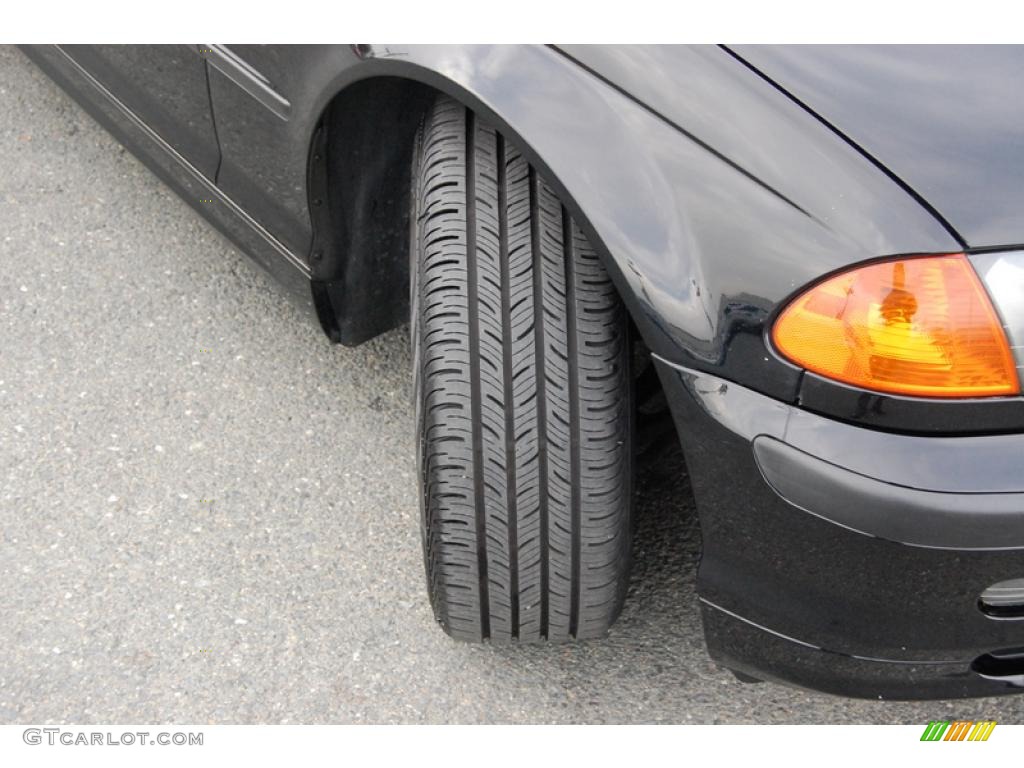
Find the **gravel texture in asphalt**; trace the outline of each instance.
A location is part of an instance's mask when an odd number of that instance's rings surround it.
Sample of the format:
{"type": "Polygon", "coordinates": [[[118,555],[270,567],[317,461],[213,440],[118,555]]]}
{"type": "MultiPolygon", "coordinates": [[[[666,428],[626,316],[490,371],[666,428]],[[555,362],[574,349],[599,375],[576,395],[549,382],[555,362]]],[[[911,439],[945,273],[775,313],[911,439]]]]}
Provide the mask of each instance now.
{"type": "Polygon", "coordinates": [[[648,453],[641,462],[634,578],[625,611],[606,641],[551,647],[478,647],[454,643],[434,625],[424,589],[414,471],[409,344],[404,327],[353,350],[331,345],[292,308],[275,285],[105,132],[14,48],[0,48],[0,584],[0,723],[492,723],[924,722],[941,717],[1021,722],[1024,698],[910,704],[847,700],[768,684],[744,685],[709,660],[704,647],[694,589],[697,537],[683,459],[673,445],[648,453]]]}

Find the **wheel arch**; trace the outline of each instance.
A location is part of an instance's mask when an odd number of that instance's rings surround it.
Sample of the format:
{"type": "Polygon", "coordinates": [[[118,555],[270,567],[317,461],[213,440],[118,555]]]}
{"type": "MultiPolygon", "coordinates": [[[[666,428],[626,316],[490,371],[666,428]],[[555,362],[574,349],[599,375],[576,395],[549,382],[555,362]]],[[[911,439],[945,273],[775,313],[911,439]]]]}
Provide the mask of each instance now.
{"type": "MultiPolygon", "coordinates": [[[[447,94],[496,127],[546,178],[587,235],[611,275],[631,317],[645,339],[652,328],[633,287],[574,193],[587,176],[585,167],[570,175],[545,146],[556,127],[531,127],[522,117],[532,111],[551,111],[552,99],[527,100],[522,84],[513,88],[485,87],[482,76],[444,59],[444,48],[416,49],[414,56],[387,57],[369,46],[359,46],[364,61],[341,74],[329,87],[309,142],[308,186],[313,235],[311,259],[314,298],[322,328],[334,341],[353,346],[408,321],[409,220],[413,138],[435,96],[447,94]]],[[[540,46],[527,48],[532,63],[557,79],[580,81],[562,90],[579,94],[581,83],[593,90],[603,85],[556,51],[540,46]]],[[[495,51],[494,47],[467,47],[455,51],[495,51]]]]}

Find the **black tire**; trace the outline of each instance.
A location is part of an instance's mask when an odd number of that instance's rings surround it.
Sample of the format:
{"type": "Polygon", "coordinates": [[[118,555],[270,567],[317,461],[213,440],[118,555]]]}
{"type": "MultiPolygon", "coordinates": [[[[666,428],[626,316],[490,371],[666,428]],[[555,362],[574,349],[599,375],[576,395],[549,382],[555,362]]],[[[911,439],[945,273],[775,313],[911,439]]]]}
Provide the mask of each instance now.
{"type": "Polygon", "coordinates": [[[441,96],[428,114],[419,139],[413,192],[412,307],[424,551],[430,597],[437,620],[451,637],[469,641],[552,641],[601,637],[616,618],[625,598],[630,560],[633,438],[628,315],[592,247],[545,181],[503,137],[455,101],[441,96]]]}

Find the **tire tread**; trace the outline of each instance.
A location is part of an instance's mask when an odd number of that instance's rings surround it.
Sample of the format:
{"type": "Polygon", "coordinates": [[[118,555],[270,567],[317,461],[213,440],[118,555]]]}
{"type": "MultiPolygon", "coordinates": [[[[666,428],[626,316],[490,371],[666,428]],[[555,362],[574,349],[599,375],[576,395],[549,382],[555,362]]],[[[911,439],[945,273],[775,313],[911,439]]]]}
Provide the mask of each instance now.
{"type": "Polygon", "coordinates": [[[453,100],[441,96],[427,117],[420,140],[414,212],[413,319],[425,555],[429,591],[437,620],[451,636],[468,641],[530,642],[602,636],[618,614],[625,595],[630,560],[632,415],[627,317],[610,279],[582,231],[543,178],[499,133],[453,100]]]}

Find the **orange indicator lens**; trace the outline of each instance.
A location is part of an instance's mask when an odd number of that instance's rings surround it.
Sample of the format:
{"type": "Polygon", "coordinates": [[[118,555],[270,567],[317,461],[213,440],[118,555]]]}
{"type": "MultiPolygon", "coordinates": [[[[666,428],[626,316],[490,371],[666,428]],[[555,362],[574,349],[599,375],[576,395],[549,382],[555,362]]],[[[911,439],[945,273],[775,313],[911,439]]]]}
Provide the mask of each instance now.
{"type": "Polygon", "coordinates": [[[960,398],[1018,394],[1020,390],[1013,357],[999,318],[968,259],[963,254],[909,258],[871,264],[827,279],[796,298],[778,318],[771,337],[779,353],[807,370],[844,383],[872,390],[926,397],[960,398]]]}

